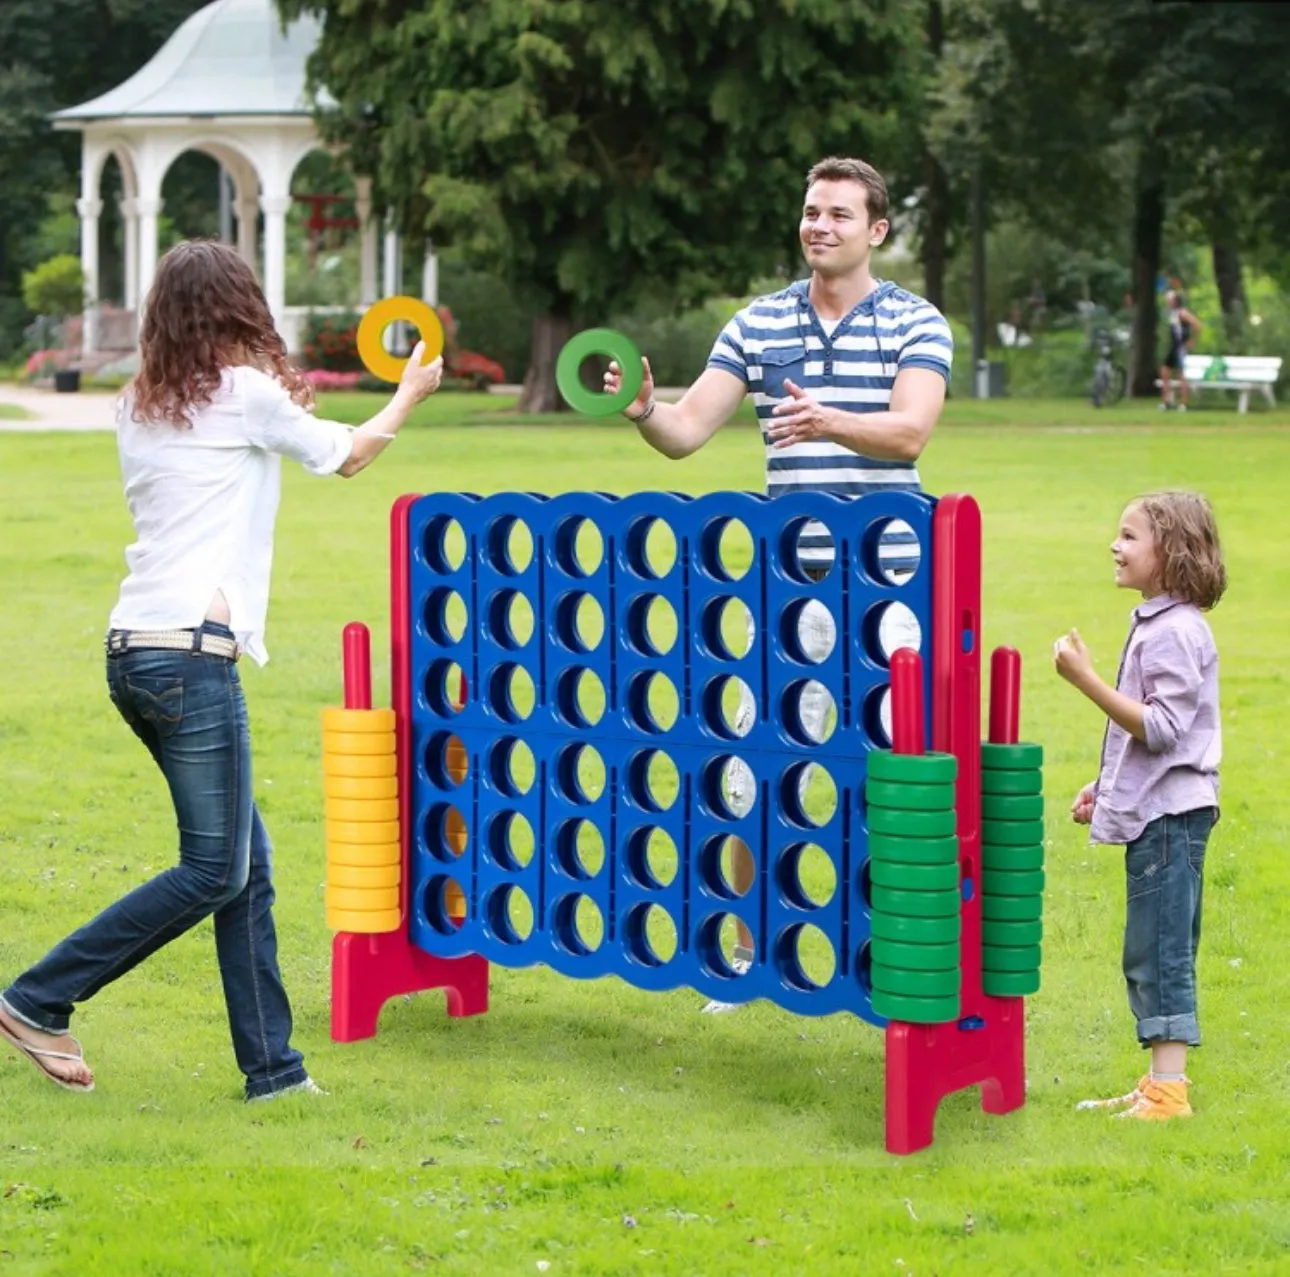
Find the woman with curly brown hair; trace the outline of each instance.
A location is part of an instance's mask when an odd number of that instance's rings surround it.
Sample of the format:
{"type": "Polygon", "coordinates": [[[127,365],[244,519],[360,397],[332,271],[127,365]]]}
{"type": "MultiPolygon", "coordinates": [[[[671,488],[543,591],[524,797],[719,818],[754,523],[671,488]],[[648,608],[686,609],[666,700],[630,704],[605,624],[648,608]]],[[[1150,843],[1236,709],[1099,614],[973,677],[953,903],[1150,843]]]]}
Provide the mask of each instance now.
{"type": "Polygon", "coordinates": [[[0,998],[0,1034],[57,1084],[73,1091],[92,1091],[95,1080],[68,1028],[73,1009],[211,914],[234,1048],[248,1099],[264,1099],[293,1090],[317,1091],[291,1041],[291,1010],[278,968],[270,841],[253,799],[249,726],[236,662],[243,651],[261,665],[283,455],[316,475],[353,476],[370,464],[396,436],[414,406],[440,385],[442,361],[423,365],[418,345],[388,406],[357,430],[313,416],[310,387],[291,365],[251,269],[233,249],[213,242],[186,242],[165,254],[148,299],[140,340],[141,368],[119,405],[117,435],[126,496],[137,538],[125,553],[129,570],[110,620],[106,643],[108,692],[117,709],[157,762],[170,790],[179,831],[179,863],[132,891],[69,937],[13,982],[0,998]]]}

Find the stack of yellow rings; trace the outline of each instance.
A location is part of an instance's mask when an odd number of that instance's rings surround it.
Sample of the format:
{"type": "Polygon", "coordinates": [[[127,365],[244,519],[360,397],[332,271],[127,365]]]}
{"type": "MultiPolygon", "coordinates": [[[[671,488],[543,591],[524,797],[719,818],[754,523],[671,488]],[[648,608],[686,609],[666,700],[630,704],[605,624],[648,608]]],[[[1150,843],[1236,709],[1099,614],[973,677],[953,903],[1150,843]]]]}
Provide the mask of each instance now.
{"type": "Polygon", "coordinates": [[[329,708],[322,710],[324,794],[327,863],[325,892],[326,922],[329,929],[354,933],[387,933],[400,925],[401,852],[394,710],[329,708]]]}

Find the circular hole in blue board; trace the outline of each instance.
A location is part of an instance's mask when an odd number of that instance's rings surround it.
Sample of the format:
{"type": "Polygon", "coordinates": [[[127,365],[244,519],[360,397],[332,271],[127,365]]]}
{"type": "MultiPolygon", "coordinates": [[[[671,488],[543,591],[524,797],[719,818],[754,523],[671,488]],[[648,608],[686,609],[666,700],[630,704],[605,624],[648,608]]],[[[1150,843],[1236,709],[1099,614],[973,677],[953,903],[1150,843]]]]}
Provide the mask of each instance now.
{"type": "Polygon", "coordinates": [[[599,827],[589,820],[576,818],[561,821],[556,832],[556,854],[558,862],[567,874],[584,881],[593,879],[602,871],[605,861],[605,843],[599,827]]]}
{"type": "Polygon", "coordinates": [[[531,715],[534,706],[535,688],[532,676],[525,667],[513,662],[503,662],[495,666],[489,678],[488,687],[489,707],[494,715],[503,722],[514,724],[521,723],[531,715]]]}
{"type": "Polygon", "coordinates": [[[430,519],[427,523],[423,539],[423,555],[430,569],[439,574],[451,574],[461,569],[466,557],[467,539],[460,523],[452,516],[440,515],[430,519]]]}
{"type": "Polygon", "coordinates": [[[563,747],[556,756],[553,779],[557,792],[568,802],[580,805],[594,804],[603,795],[606,782],[606,770],[602,756],[594,747],[584,743],[575,743],[563,747]]]}
{"type": "Polygon", "coordinates": [[[755,640],[756,629],[753,614],[745,601],[732,595],[718,595],[708,600],[701,610],[699,632],[703,647],[711,655],[722,660],[740,660],[749,653],[755,640]]]}
{"type": "Polygon", "coordinates": [[[430,663],[425,676],[425,699],[431,711],[440,717],[449,718],[458,713],[464,704],[462,667],[455,661],[441,658],[430,663]]]}
{"type": "Polygon", "coordinates": [[[531,935],[533,926],[533,909],[531,900],[523,889],[514,884],[501,884],[489,894],[485,908],[485,915],[489,929],[498,940],[507,944],[522,944],[531,935]]]}
{"type": "Polygon", "coordinates": [[[636,575],[646,580],[661,580],[671,572],[677,560],[677,540],[674,530],[664,519],[653,516],[644,516],[634,520],[627,528],[624,539],[624,552],[628,568],[636,575]]]}
{"type": "MultiPolygon", "coordinates": [[[[735,946],[740,943],[738,929],[741,920],[732,912],[721,911],[709,915],[702,920],[696,932],[696,952],[700,962],[710,974],[733,981],[745,974],[734,969],[735,946]]],[[[752,933],[755,948],[755,933],[752,933]]]]}
{"type": "Polygon", "coordinates": [[[453,917],[450,911],[450,901],[465,902],[466,898],[459,882],[449,875],[437,874],[428,879],[422,894],[422,905],[428,923],[436,931],[444,935],[453,935],[466,915],[462,914],[460,919],[453,917]]]}
{"type": "Polygon", "coordinates": [[[493,860],[502,868],[511,872],[519,872],[528,866],[533,857],[535,844],[532,826],[524,814],[510,810],[504,810],[490,819],[488,834],[488,847],[493,860]]]}
{"type": "Polygon", "coordinates": [[[427,598],[423,613],[425,629],[432,642],[440,646],[452,646],[460,642],[467,628],[467,609],[462,596],[455,590],[448,587],[441,587],[431,591],[427,598]]]}
{"type": "Polygon", "coordinates": [[[836,893],[838,877],[833,860],[823,848],[813,842],[795,842],[780,852],[776,865],[776,878],[783,897],[794,907],[805,911],[825,907],[836,893]]]}
{"type": "Polygon", "coordinates": [[[604,539],[599,527],[587,517],[575,515],[564,518],[556,527],[553,536],[553,551],[556,564],[568,575],[578,578],[590,577],[600,568],[604,559],[604,539]]]}
{"type": "Polygon", "coordinates": [[[574,956],[587,956],[599,949],[604,937],[604,918],[598,906],[589,896],[578,892],[572,892],[560,898],[555,904],[552,915],[552,930],[556,943],[574,956]]]}
{"type": "Polygon", "coordinates": [[[827,987],[837,973],[837,956],[832,943],[820,927],[810,923],[796,923],[783,928],[776,940],[777,961],[786,982],[801,992],[812,993],[827,987]]]}
{"type": "Polygon", "coordinates": [[[451,863],[464,853],[468,840],[467,826],[460,810],[451,803],[435,803],[427,813],[424,826],[425,842],[428,853],[445,862],[451,863]]]}
{"type": "Polygon", "coordinates": [[[605,620],[603,608],[594,596],[582,590],[571,590],[559,597],[555,610],[555,630],[558,641],[568,650],[579,653],[593,652],[601,643],[605,630],[605,620]]]}
{"type": "Polygon", "coordinates": [[[838,791],[831,773],[823,766],[810,762],[797,762],[786,767],[778,782],[778,797],[785,819],[803,829],[812,830],[823,828],[833,819],[838,807],[838,791]]]}
{"type": "Polygon", "coordinates": [[[531,531],[525,521],[516,516],[506,515],[495,519],[490,523],[485,538],[488,559],[495,570],[506,575],[517,575],[527,570],[533,559],[533,540],[531,531]]]}
{"type": "Polygon", "coordinates": [[[755,870],[751,852],[743,840],[731,835],[716,835],[706,840],[701,849],[699,864],[701,881],[705,889],[716,898],[728,901],[738,900],[750,891],[755,870]]]}
{"type": "Polygon", "coordinates": [[[866,694],[863,702],[861,719],[865,731],[872,742],[880,748],[886,749],[891,747],[891,690],[889,684],[883,684],[873,688],[866,694]]]}
{"type": "Polygon", "coordinates": [[[822,580],[832,571],[836,549],[836,544],[832,533],[826,525],[818,520],[802,517],[787,521],[780,530],[776,548],[776,568],[780,574],[795,582],[809,584],[822,580]]]}
{"type": "Polygon", "coordinates": [[[534,618],[532,605],[527,596],[516,590],[508,588],[494,592],[488,600],[486,612],[489,635],[499,645],[509,650],[518,650],[526,645],[532,637],[534,629],[534,618]]]}
{"type": "Polygon", "coordinates": [[[923,560],[922,548],[912,527],[903,519],[881,519],[873,522],[866,529],[862,537],[860,558],[863,571],[872,582],[881,585],[898,585],[908,583],[921,568],[923,560]]]}
{"type": "Polygon", "coordinates": [[[450,731],[440,731],[433,734],[427,744],[424,755],[426,773],[435,788],[450,790],[458,787],[468,774],[469,759],[462,740],[450,731]]]}
{"type": "Polygon", "coordinates": [[[711,758],[703,765],[700,778],[702,800],[708,811],[721,819],[734,820],[746,817],[756,803],[757,785],[755,774],[742,758],[731,754],[723,754],[711,758]]]}
{"type": "Polygon", "coordinates": [[[629,758],[627,769],[628,793],[633,803],[644,811],[665,812],[674,805],[679,794],[680,774],[675,761],[664,751],[656,749],[636,750],[629,758]]]}
{"type": "Polygon", "coordinates": [[[867,939],[858,947],[856,959],[856,977],[865,995],[869,997],[872,993],[872,956],[871,941],[867,939]]]}
{"type": "Polygon", "coordinates": [[[557,711],[562,719],[568,724],[578,729],[589,729],[595,726],[603,716],[605,709],[605,689],[602,681],[593,670],[582,666],[572,666],[562,671],[557,679],[555,689],[555,700],[557,711]]]}
{"type": "Polygon", "coordinates": [[[679,716],[679,698],[675,684],[667,675],[655,670],[642,670],[634,674],[628,681],[626,692],[626,707],[630,719],[638,729],[653,734],[661,734],[671,730],[679,716]]]}
{"type": "Polygon", "coordinates": [[[672,916],[662,906],[650,903],[641,903],[629,910],[624,919],[623,932],[627,952],[630,958],[647,967],[654,968],[664,965],[674,957],[679,945],[678,931],[672,916]]]}
{"type": "Polygon", "coordinates": [[[825,743],[833,734],[837,725],[837,707],[832,692],[819,680],[794,680],[786,687],[781,700],[781,719],[786,733],[795,743],[809,748],[825,743]]]}
{"type": "Polygon", "coordinates": [[[876,666],[888,668],[893,653],[901,648],[909,648],[917,652],[922,650],[922,627],[914,611],[903,602],[898,600],[873,604],[864,613],[860,628],[865,656],[876,666]]]}
{"type": "Polygon", "coordinates": [[[674,881],[679,867],[678,851],[674,840],[664,829],[655,825],[645,825],[632,830],[626,842],[625,863],[629,878],[637,885],[650,890],[663,890],[674,881]]]}
{"type": "Polygon", "coordinates": [[[626,612],[625,638],[629,648],[639,654],[650,657],[663,657],[675,646],[678,630],[676,613],[671,603],[660,594],[644,593],[632,597],[626,612]]]}
{"type": "Polygon", "coordinates": [[[747,526],[742,520],[730,516],[711,519],[702,529],[699,539],[699,562],[702,570],[712,579],[725,582],[738,582],[748,573],[755,556],[755,544],[747,526]]]}
{"type": "Polygon", "coordinates": [[[525,741],[513,736],[506,736],[498,739],[490,749],[488,757],[488,777],[493,788],[507,798],[518,798],[528,793],[535,781],[536,765],[531,747],[525,741]]]}

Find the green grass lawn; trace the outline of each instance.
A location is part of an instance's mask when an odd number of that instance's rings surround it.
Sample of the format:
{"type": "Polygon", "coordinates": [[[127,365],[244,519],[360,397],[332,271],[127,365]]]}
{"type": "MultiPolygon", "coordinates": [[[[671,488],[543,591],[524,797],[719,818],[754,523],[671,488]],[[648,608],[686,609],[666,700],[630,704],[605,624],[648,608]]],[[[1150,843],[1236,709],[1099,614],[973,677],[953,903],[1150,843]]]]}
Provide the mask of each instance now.
{"type": "MultiPolygon", "coordinates": [[[[387,509],[402,491],[761,488],[761,448],[747,424],[725,429],[700,456],[674,464],[649,451],[623,423],[516,424],[494,397],[434,399],[376,467],[351,483],[286,474],[265,670],[243,665],[256,742],[256,794],[275,842],[280,944],[301,1049],[331,1097],[244,1107],[229,1045],[210,926],[205,923],[86,1006],[76,1023],[100,1082],[88,1098],[55,1090],[9,1050],[0,1053],[0,1277],[34,1274],[696,1274],[823,1274],[1284,1273],[1290,1270],[1286,1047],[1285,652],[1290,623],[1290,563],[1284,549],[1290,413],[1159,415],[1151,405],[1097,413],[1076,402],[953,403],[921,466],[928,490],[973,492],[985,514],[985,644],[1013,643],[1024,654],[1023,735],[1046,747],[1049,855],[1043,990],[1027,1002],[1029,1103],[1007,1118],[984,1115],[973,1092],[942,1104],[933,1148],[905,1159],[883,1152],[883,1035],[849,1015],[803,1020],[761,1003],[724,1017],[701,1016],[695,993],[645,994],[612,980],[578,983],[543,970],[495,970],[490,1013],[450,1022],[437,992],[390,1004],[376,1040],[344,1047],[329,1042],[319,708],[339,701],[339,630],[350,619],[368,621],[377,653],[388,650],[387,509]],[[1206,1046],[1190,1061],[1196,1119],[1156,1129],[1073,1111],[1079,1097],[1125,1091],[1143,1069],[1118,971],[1124,893],[1119,852],[1087,845],[1064,811],[1096,766],[1102,720],[1050,670],[1051,639],[1076,624],[1112,677],[1133,599],[1113,589],[1107,547],[1126,497],[1165,484],[1203,488],[1219,510],[1233,585],[1212,619],[1223,661],[1224,817],[1211,840],[1200,982],[1206,1046]]],[[[9,656],[0,713],[0,987],[73,926],[173,859],[174,821],[160,779],[105,697],[101,639],[129,537],[111,435],[0,435],[0,634],[9,656]]],[[[361,421],[372,400],[329,395],[322,411],[361,421]]],[[[378,703],[389,698],[385,658],[376,665],[378,703]]]]}

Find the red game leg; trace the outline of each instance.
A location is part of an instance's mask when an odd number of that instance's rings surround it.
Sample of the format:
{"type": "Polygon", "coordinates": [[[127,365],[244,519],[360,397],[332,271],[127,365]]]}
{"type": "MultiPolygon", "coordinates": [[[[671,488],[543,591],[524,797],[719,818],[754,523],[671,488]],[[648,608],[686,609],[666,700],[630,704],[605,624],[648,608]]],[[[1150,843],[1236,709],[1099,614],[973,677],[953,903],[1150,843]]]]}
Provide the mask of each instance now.
{"type": "MultiPolygon", "coordinates": [[[[408,510],[416,496],[404,496],[395,503],[391,516],[391,650],[392,700],[395,710],[402,840],[401,923],[396,932],[368,935],[337,933],[332,947],[332,1038],[339,1042],[351,1042],[375,1035],[381,1010],[391,998],[419,991],[446,989],[448,1015],[456,1017],[479,1014],[488,1010],[489,964],[481,955],[445,959],[428,954],[411,943],[408,927],[409,914],[411,742],[410,600],[408,590],[409,537],[408,510]]],[[[366,626],[351,624],[343,632],[346,707],[370,708],[369,636],[366,626]]]]}
{"type": "MultiPolygon", "coordinates": [[[[886,1033],[886,1148],[894,1154],[908,1154],[932,1144],[935,1114],[943,1096],[979,1084],[984,1111],[1000,1114],[1022,1106],[1025,1096],[1023,999],[986,997],[981,986],[980,845],[980,612],[981,590],[980,511],[970,496],[948,496],[938,504],[934,520],[933,687],[933,748],[958,756],[956,803],[962,877],[974,885],[963,901],[961,1019],[941,1026],[889,1022],[886,1033]]],[[[995,657],[991,729],[1016,731],[1020,659],[995,657]]],[[[893,656],[893,703],[896,699],[897,669],[893,656]]],[[[917,753],[904,735],[903,747],[917,753]]]]}

